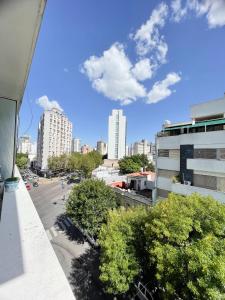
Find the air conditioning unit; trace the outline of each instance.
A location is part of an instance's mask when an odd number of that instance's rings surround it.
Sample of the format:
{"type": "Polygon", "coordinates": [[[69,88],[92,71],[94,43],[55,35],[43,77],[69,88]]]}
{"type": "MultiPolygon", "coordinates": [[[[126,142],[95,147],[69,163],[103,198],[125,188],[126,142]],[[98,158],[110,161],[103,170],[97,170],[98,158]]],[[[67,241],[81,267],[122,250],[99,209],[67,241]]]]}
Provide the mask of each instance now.
{"type": "Polygon", "coordinates": [[[184,185],[189,185],[190,186],[191,185],[191,181],[184,181],[184,185]]]}

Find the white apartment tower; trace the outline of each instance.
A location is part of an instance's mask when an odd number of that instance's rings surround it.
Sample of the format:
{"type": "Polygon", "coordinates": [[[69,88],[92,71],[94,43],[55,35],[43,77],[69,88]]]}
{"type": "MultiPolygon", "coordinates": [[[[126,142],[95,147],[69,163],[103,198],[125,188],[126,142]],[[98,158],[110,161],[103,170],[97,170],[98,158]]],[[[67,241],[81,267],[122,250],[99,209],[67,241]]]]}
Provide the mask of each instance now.
{"type": "Polygon", "coordinates": [[[188,195],[195,192],[204,195],[209,195],[222,202],[225,202],[225,96],[223,98],[191,106],[191,121],[174,124],[164,124],[163,130],[157,134],[156,140],[157,152],[157,196],[163,198],[167,197],[168,193],[172,192],[184,195],[188,195]]]}
{"type": "Polygon", "coordinates": [[[77,138],[73,138],[72,143],[72,152],[81,152],[81,140],[77,138]]]}
{"type": "Polygon", "coordinates": [[[72,132],[72,124],[64,114],[59,110],[55,108],[51,110],[46,110],[43,114],[40,120],[39,125],[38,131],[37,154],[37,165],[39,169],[44,170],[48,169],[48,158],[54,156],[59,156],[63,154],[71,152],[72,132]]]}
{"type": "Polygon", "coordinates": [[[105,155],[107,152],[107,144],[105,142],[101,141],[97,141],[97,150],[101,155],[105,155]]]}
{"type": "Polygon", "coordinates": [[[126,154],[126,118],[123,114],[123,110],[118,110],[114,109],[111,116],[109,116],[108,127],[108,159],[119,159],[123,158],[126,154]]]}
{"type": "Polygon", "coordinates": [[[31,153],[32,149],[32,144],[29,136],[22,136],[19,138],[18,147],[18,153],[28,154],[31,153]]]}

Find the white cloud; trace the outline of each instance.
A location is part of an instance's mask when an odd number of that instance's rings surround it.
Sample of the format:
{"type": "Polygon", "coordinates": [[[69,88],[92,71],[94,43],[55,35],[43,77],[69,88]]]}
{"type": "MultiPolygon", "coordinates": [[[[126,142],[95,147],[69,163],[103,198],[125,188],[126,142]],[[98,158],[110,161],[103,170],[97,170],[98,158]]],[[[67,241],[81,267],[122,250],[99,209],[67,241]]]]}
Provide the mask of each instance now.
{"type": "Polygon", "coordinates": [[[188,6],[186,5],[182,7],[182,0],[174,0],[171,2],[172,16],[172,20],[176,22],[180,22],[181,19],[187,14],[188,10],[188,6]]]}
{"type": "Polygon", "coordinates": [[[53,100],[52,101],[48,99],[49,98],[45,95],[37,99],[36,103],[41,106],[44,110],[50,110],[54,108],[59,109],[57,110],[63,111],[63,109],[62,109],[57,101],[53,100]]]}
{"type": "MultiPolygon", "coordinates": [[[[104,51],[102,56],[98,57],[92,56],[87,60],[84,63],[81,71],[88,76],[89,79],[92,83],[92,87],[109,98],[113,100],[118,101],[123,105],[129,104],[138,98],[146,96],[146,92],[144,86],[138,82],[134,75],[132,71],[133,66],[131,62],[125,53],[123,45],[118,43],[114,43],[108,50],[104,51]]],[[[139,72],[139,77],[141,76],[139,72]]]]}
{"type": "Polygon", "coordinates": [[[176,73],[169,73],[164,80],[156,82],[150,91],[147,96],[148,98],[146,102],[147,103],[149,104],[156,103],[162,100],[171,95],[173,91],[169,87],[175,84],[181,80],[181,77],[176,73]]]}
{"type": "Polygon", "coordinates": [[[144,56],[150,53],[157,64],[161,64],[166,62],[166,56],[168,49],[168,47],[165,41],[163,36],[159,34],[159,28],[161,28],[165,25],[165,21],[168,15],[168,6],[164,3],[160,3],[157,8],[153,10],[151,15],[146,23],[141,26],[131,38],[136,42],[136,50],[138,55],[144,56]]]}
{"type": "Polygon", "coordinates": [[[171,4],[172,14],[172,18],[175,22],[179,22],[187,13],[189,9],[189,11],[194,11],[198,17],[201,16],[206,15],[206,16],[208,23],[209,28],[221,27],[225,25],[225,1],[223,0],[187,0],[185,6],[184,4],[182,8],[182,1],[180,0],[173,0],[171,4]]]}
{"type": "Polygon", "coordinates": [[[146,58],[141,60],[136,63],[132,70],[132,72],[135,78],[140,81],[145,81],[143,80],[150,79],[152,77],[153,73],[154,65],[151,65],[150,59],[146,58]]]}
{"type": "Polygon", "coordinates": [[[69,72],[69,69],[68,68],[64,68],[63,71],[67,73],[69,72]]]}

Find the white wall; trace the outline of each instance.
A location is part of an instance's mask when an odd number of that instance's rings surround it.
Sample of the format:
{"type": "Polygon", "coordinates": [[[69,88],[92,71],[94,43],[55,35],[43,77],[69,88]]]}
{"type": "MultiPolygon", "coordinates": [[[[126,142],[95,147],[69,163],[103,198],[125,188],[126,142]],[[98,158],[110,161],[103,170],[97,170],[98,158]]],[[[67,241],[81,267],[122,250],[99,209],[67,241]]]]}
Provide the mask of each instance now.
{"type": "Polygon", "coordinates": [[[211,190],[203,188],[192,186],[176,183],[177,184],[172,184],[172,186],[171,191],[175,193],[186,195],[189,195],[193,193],[198,193],[204,196],[211,196],[215,199],[221,202],[225,203],[225,193],[211,190]]]}
{"type": "Polygon", "coordinates": [[[158,157],[157,160],[157,169],[162,169],[178,171],[180,170],[180,161],[179,159],[175,159],[164,157],[158,157]]]}
{"type": "Polygon", "coordinates": [[[14,145],[15,129],[16,131],[15,125],[16,107],[16,103],[15,101],[7,100],[0,98],[0,164],[2,167],[2,175],[6,178],[11,177],[13,168],[14,156],[14,145]]]}
{"type": "Polygon", "coordinates": [[[191,106],[191,118],[195,119],[196,118],[208,116],[212,115],[225,114],[225,97],[222,98],[206,102],[191,106]]]}
{"type": "Polygon", "coordinates": [[[157,139],[157,149],[179,149],[180,145],[193,144],[194,144],[194,148],[225,148],[225,130],[221,131],[207,132],[196,133],[186,134],[177,135],[179,136],[159,137],[157,139]]]}
{"type": "Polygon", "coordinates": [[[200,171],[216,173],[225,174],[225,161],[213,159],[187,159],[187,169],[190,169],[198,171],[198,174],[200,171]]]}

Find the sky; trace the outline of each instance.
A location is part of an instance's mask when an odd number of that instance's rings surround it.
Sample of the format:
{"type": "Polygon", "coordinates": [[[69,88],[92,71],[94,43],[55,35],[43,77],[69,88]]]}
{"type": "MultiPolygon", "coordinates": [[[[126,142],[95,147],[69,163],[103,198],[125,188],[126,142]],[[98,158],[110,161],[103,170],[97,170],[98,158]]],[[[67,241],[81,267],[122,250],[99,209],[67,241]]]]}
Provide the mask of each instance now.
{"type": "Polygon", "coordinates": [[[156,133],[160,131],[165,120],[176,122],[189,120],[191,105],[210,100],[223,97],[225,90],[225,0],[173,0],[169,1],[137,0],[63,0],[48,0],[31,67],[20,113],[20,124],[19,135],[30,135],[34,142],[37,137],[38,123],[43,110],[55,107],[61,108],[73,124],[73,137],[81,138],[81,142],[95,146],[97,140],[103,140],[107,142],[108,117],[113,109],[122,109],[127,118],[127,145],[143,138],[153,142],[156,133]]]}

